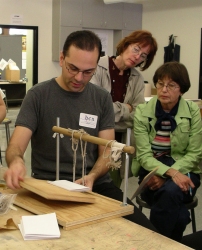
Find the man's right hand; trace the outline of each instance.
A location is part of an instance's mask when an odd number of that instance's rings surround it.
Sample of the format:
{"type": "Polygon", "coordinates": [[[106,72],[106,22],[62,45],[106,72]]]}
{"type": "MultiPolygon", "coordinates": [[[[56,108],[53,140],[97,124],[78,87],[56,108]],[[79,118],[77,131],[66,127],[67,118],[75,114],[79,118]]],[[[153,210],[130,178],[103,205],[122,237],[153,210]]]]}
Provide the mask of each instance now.
{"type": "Polygon", "coordinates": [[[9,142],[9,144],[6,151],[6,160],[8,168],[4,175],[4,178],[8,187],[12,189],[15,189],[20,188],[20,181],[23,181],[24,177],[26,174],[26,169],[25,164],[23,158],[23,156],[30,140],[32,135],[32,131],[29,129],[25,127],[20,126],[16,126],[14,131],[9,142]]]}
{"type": "Polygon", "coordinates": [[[4,174],[4,178],[8,187],[12,189],[16,189],[21,188],[20,183],[20,181],[23,181],[26,174],[26,169],[23,163],[18,163],[14,165],[8,168],[8,169],[4,174]]]}

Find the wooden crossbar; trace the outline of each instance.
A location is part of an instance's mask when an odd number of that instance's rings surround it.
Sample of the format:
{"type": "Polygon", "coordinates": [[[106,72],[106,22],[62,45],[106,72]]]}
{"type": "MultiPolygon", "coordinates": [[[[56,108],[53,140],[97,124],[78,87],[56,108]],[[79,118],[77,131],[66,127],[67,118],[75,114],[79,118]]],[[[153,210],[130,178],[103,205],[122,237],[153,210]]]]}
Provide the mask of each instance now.
{"type": "MultiPolygon", "coordinates": [[[[127,146],[124,144],[120,143],[97,137],[92,136],[87,134],[83,134],[83,133],[78,131],[74,131],[73,136],[74,138],[79,139],[81,138],[82,140],[96,144],[111,147],[113,142],[113,146],[119,147],[121,148],[123,147],[123,152],[127,153],[132,154],[135,152],[135,148],[131,146],[127,146]],[[124,145],[124,147],[122,146],[124,145]]],[[[69,129],[64,128],[55,126],[53,126],[52,130],[57,133],[69,136],[71,137],[72,135],[72,131],[69,129]]]]}

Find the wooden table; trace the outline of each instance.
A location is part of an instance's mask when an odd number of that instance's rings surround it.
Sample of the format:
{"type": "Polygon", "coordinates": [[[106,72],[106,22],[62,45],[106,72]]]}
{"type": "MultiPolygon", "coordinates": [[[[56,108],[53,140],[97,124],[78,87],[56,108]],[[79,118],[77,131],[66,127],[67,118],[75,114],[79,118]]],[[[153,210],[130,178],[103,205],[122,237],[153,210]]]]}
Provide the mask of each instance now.
{"type": "MultiPolygon", "coordinates": [[[[0,230],[0,246],[2,250],[8,250],[12,249],[19,250],[64,250],[68,249],[77,250],[106,250],[110,249],[123,250],[171,250],[185,250],[190,248],[165,237],[138,225],[123,218],[117,218],[98,223],[67,231],[60,228],[61,234],[61,238],[59,239],[28,241],[24,241],[19,230],[0,230]]],[[[11,210],[5,215],[0,215],[0,224],[6,224],[7,219],[12,218],[17,222],[19,222],[22,215],[29,215],[29,212],[17,207],[18,211],[11,210]]]]}
{"type": "MultiPolygon", "coordinates": [[[[65,230],[60,227],[61,235],[60,239],[29,241],[24,241],[20,232],[20,230],[0,230],[0,250],[6,250],[14,249],[17,250],[65,250],[69,249],[74,250],[115,250],[171,250],[180,250],[193,249],[188,247],[170,239],[152,231],[125,219],[120,217],[80,227],[75,229],[65,230]]],[[[22,215],[31,215],[33,214],[15,205],[18,211],[10,210],[6,215],[0,215],[0,225],[6,225],[6,221],[11,217],[18,224],[22,215]]],[[[2,177],[7,168],[0,168],[0,182],[2,177]]]]}

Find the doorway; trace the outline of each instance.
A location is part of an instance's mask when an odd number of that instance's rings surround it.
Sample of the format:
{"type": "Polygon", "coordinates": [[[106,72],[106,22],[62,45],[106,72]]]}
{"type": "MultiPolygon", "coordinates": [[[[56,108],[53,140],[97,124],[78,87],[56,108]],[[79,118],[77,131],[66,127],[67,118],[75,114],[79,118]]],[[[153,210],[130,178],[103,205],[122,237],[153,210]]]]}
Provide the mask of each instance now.
{"type": "MultiPolygon", "coordinates": [[[[6,25],[1,25],[0,23],[0,27],[3,32],[0,36],[0,60],[3,58],[6,62],[10,59],[16,63],[20,70],[20,81],[12,83],[12,79],[9,85],[2,85],[8,89],[7,97],[8,103],[18,102],[22,102],[23,99],[27,91],[34,85],[38,82],[38,26],[28,26],[6,25]],[[16,31],[25,31],[26,35],[13,34],[13,35],[10,34],[13,29],[16,31]],[[23,87],[22,80],[24,84],[23,87]]],[[[6,79],[5,76],[5,69],[2,72],[2,79],[6,79]]]]}

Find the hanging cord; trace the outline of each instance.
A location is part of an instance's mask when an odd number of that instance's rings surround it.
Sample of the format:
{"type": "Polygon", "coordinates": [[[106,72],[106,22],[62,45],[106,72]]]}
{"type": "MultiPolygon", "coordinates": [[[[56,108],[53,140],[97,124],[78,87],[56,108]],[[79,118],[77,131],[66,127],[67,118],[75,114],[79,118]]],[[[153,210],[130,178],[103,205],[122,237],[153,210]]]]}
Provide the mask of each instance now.
{"type": "Polygon", "coordinates": [[[67,130],[71,131],[72,135],[71,140],[72,138],[72,149],[74,153],[73,156],[73,182],[75,182],[76,168],[76,155],[78,147],[79,141],[80,140],[81,149],[82,161],[82,182],[85,186],[84,177],[86,173],[85,167],[86,165],[86,152],[87,142],[86,140],[83,145],[83,142],[82,137],[85,133],[85,135],[89,134],[82,129],[76,130],[69,129],[67,130]],[[74,134],[75,132],[79,132],[81,133],[80,138],[79,140],[74,138],[74,134]]]}
{"type": "MultiPolygon", "coordinates": [[[[119,143],[115,140],[109,140],[105,146],[103,153],[103,158],[105,159],[109,158],[109,162],[106,165],[107,167],[113,169],[111,170],[116,170],[120,168],[121,166],[121,157],[123,150],[123,148],[127,145],[119,143]],[[109,154],[107,156],[106,152],[108,147],[111,142],[111,149],[109,154]]],[[[76,152],[78,148],[78,143],[80,139],[81,148],[81,153],[83,162],[82,167],[82,173],[83,185],[85,185],[84,177],[86,173],[85,169],[86,163],[86,152],[87,142],[86,140],[84,144],[82,138],[83,135],[89,135],[83,129],[77,130],[67,129],[71,132],[72,136],[72,149],[74,153],[73,160],[73,182],[75,181],[76,163],[76,152]],[[78,140],[73,137],[74,133],[75,132],[79,132],[81,133],[80,138],[79,140],[78,140]]]]}
{"type": "Polygon", "coordinates": [[[112,140],[108,142],[105,147],[103,154],[103,158],[109,158],[110,161],[107,164],[108,168],[111,168],[112,170],[116,170],[120,168],[121,166],[121,155],[123,151],[123,149],[125,145],[124,143],[121,147],[119,143],[119,147],[116,146],[115,143],[116,145],[116,140],[112,140]],[[107,156],[106,154],[106,150],[108,146],[111,142],[111,150],[109,154],[107,156]]]}
{"type": "Polygon", "coordinates": [[[82,159],[82,185],[86,185],[85,184],[84,176],[86,175],[86,168],[85,170],[86,162],[86,153],[87,141],[84,142],[84,146],[83,147],[83,142],[82,137],[84,134],[88,134],[82,129],[80,129],[79,132],[81,133],[80,138],[81,151],[82,159]]]}
{"type": "Polygon", "coordinates": [[[76,166],[76,152],[78,148],[78,146],[79,140],[78,140],[73,137],[75,131],[76,133],[76,130],[75,130],[71,130],[72,134],[71,141],[72,139],[72,149],[74,153],[73,156],[73,182],[75,182],[75,178],[76,166]]]}

